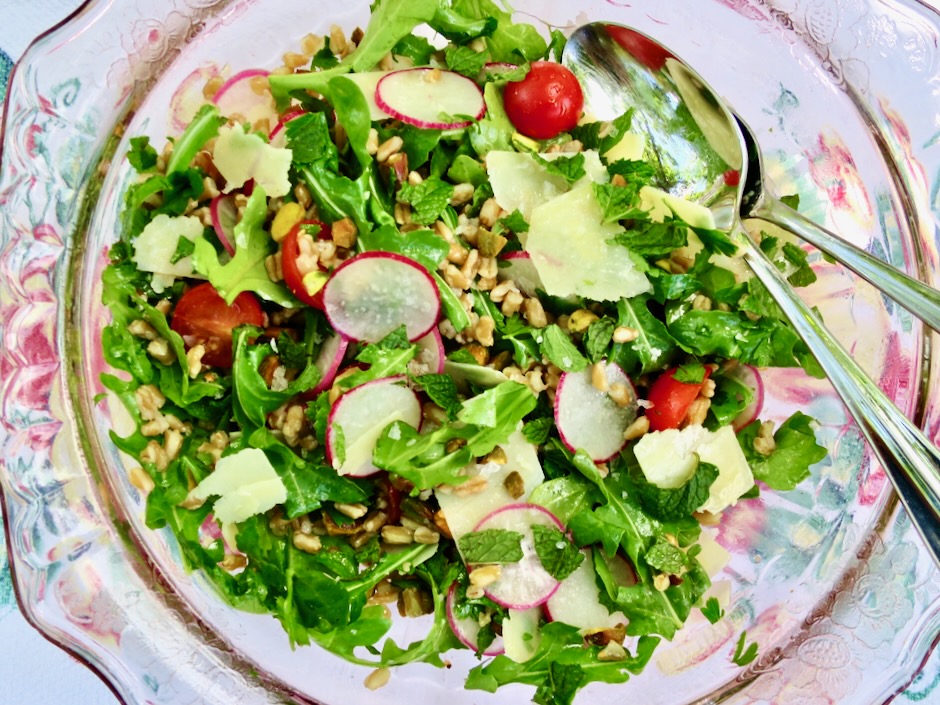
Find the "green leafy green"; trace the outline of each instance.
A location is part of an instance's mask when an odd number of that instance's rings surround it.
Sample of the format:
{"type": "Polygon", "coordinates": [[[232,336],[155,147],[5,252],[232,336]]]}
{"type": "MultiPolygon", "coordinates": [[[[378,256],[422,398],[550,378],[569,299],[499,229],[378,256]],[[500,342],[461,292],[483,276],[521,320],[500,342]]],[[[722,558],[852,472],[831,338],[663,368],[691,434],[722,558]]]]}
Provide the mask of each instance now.
{"type": "Polygon", "coordinates": [[[311,62],[311,69],[316,70],[323,70],[335,68],[339,63],[339,59],[334,54],[330,47],[330,36],[324,36],[324,46],[319,49],[314,55],[311,62]]]}
{"type": "Polygon", "coordinates": [[[192,255],[194,248],[194,242],[188,238],[183,236],[180,236],[177,241],[177,245],[173,255],[171,256],[170,261],[171,264],[175,264],[186,257],[192,255]]]}
{"type": "Polygon", "coordinates": [[[715,624],[724,617],[724,611],[715,597],[711,597],[706,600],[705,605],[699,609],[702,614],[711,624],[715,624]]]}
{"type": "Polygon", "coordinates": [[[652,516],[663,521],[671,521],[686,518],[696,511],[708,500],[710,488],[718,476],[719,470],[713,465],[702,462],[689,480],[679,488],[671,489],[664,489],[646,481],[640,472],[634,478],[636,485],[636,493],[642,508],[652,516]]]}
{"type": "Polygon", "coordinates": [[[156,150],[151,144],[147,135],[130,138],[130,148],[127,153],[127,157],[130,164],[137,172],[142,173],[152,170],[156,166],[158,157],[156,150]]]}
{"type": "Polygon", "coordinates": [[[455,381],[452,376],[445,374],[432,373],[416,376],[411,379],[427,394],[431,401],[443,409],[451,421],[455,420],[459,411],[462,407],[455,381]]]}
{"type": "Polygon", "coordinates": [[[218,109],[214,104],[206,103],[198,111],[182,134],[173,142],[173,150],[167,165],[166,171],[167,175],[188,169],[193,159],[209,140],[217,135],[220,127],[226,123],[226,118],[220,115],[218,109]]]}
{"type": "Polygon", "coordinates": [[[588,361],[580,352],[566,332],[556,324],[550,324],[541,330],[537,338],[542,354],[561,370],[569,372],[579,372],[587,367],[588,361]]]}
{"type": "Polygon", "coordinates": [[[576,570],[584,560],[585,556],[561,531],[554,527],[533,523],[532,528],[536,553],[543,568],[553,577],[559,581],[563,580],[576,570]]]}
{"type": "Polygon", "coordinates": [[[664,574],[681,576],[687,566],[688,560],[686,554],[679,548],[668,541],[661,538],[646,552],[644,558],[648,565],[664,574]]]}
{"type": "Polygon", "coordinates": [[[451,44],[445,50],[445,63],[450,70],[468,77],[474,79],[479,75],[487,61],[487,55],[484,53],[477,52],[467,46],[460,46],[451,44]]]}
{"type": "Polygon", "coordinates": [[[761,424],[757,423],[750,424],[739,432],[738,440],[756,478],[774,489],[780,491],[792,490],[810,475],[810,466],[826,458],[827,450],[818,444],[812,426],[814,419],[797,410],[773,434],[775,449],[768,455],[764,455],[754,449],[754,441],[760,431],[761,424]]]}
{"type": "Polygon", "coordinates": [[[500,529],[486,529],[466,533],[458,539],[458,545],[465,561],[471,564],[512,563],[520,561],[523,557],[521,544],[524,535],[515,531],[500,529]]]}
{"type": "Polygon", "coordinates": [[[560,176],[565,179],[568,183],[572,183],[584,177],[586,173],[584,166],[585,162],[585,158],[583,153],[579,153],[569,156],[562,156],[551,159],[547,159],[534,152],[531,156],[545,169],[548,174],[560,176]]]}
{"type": "Polygon", "coordinates": [[[441,179],[433,176],[416,184],[407,183],[402,186],[397,195],[398,202],[412,205],[412,221],[419,224],[426,225],[432,224],[442,216],[454,193],[454,187],[441,179]]]}
{"type": "Polygon", "coordinates": [[[746,640],[747,632],[743,630],[736,643],[735,649],[732,658],[732,662],[739,666],[743,667],[749,664],[755,660],[758,654],[758,646],[756,641],[746,645],[746,640]]]}

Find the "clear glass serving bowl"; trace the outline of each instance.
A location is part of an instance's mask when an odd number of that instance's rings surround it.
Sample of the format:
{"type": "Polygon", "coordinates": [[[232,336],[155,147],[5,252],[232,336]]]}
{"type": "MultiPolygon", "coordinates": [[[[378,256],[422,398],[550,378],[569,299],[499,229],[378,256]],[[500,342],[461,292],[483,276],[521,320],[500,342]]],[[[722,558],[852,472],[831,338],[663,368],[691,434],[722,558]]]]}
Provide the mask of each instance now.
{"type": "MultiPolygon", "coordinates": [[[[100,276],[108,245],[116,239],[121,193],[131,175],[123,158],[130,134],[148,133],[158,145],[193,112],[208,76],[253,67],[275,67],[306,33],[366,23],[368,1],[332,3],[285,0],[94,0],[32,47],[16,69],[9,92],[0,179],[0,283],[3,509],[17,593],[25,614],[42,632],[96,669],[126,703],[272,703],[519,703],[532,697],[529,689],[513,686],[495,695],[461,690],[470,653],[454,653],[448,671],[417,664],[397,671],[388,686],[373,693],[362,686],[368,670],[348,665],[314,646],[292,650],[274,618],[230,610],[201,576],[184,571],[172,536],[143,527],[143,504],[107,434],[127,422],[102,392],[99,338],[108,316],[100,301],[100,276]]],[[[580,703],[873,703],[888,700],[908,683],[927,655],[940,625],[940,582],[886,481],[828,383],[786,371],[768,378],[768,414],[779,421],[797,407],[817,417],[830,455],[796,491],[743,502],[727,513],[717,536],[733,557],[719,577],[733,590],[728,620],[694,622],[661,650],[645,673],[622,686],[591,686],[580,703]],[[729,658],[743,629],[761,647],[756,662],[739,669],[729,658]]],[[[940,150],[937,133],[940,16],[913,0],[662,0],[653,2],[534,0],[515,4],[531,21],[566,28],[603,18],[635,26],[659,38],[699,70],[756,130],[777,193],[799,193],[802,211],[852,241],[935,285],[940,283],[937,230],[940,207],[940,150]]],[[[936,438],[940,419],[939,361],[926,353],[939,342],[917,320],[838,267],[815,257],[819,281],[804,292],[834,332],[898,405],[936,438]]],[[[420,631],[426,624],[408,622],[398,634],[420,631]]]]}

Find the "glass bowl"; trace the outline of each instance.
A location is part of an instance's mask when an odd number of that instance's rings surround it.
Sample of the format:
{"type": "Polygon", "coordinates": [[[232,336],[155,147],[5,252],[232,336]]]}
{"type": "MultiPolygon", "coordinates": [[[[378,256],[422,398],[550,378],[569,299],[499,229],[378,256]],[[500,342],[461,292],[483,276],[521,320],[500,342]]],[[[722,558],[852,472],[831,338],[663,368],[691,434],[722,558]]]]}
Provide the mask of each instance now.
{"type": "MultiPolygon", "coordinates": [[[[450,670],[416,664],[396,671],[387,687],[373,692],[362,686],[369,669],[351,666],[315,647],[292,649],[275,619],[227,608],[203,577],[184,571],[172,536],[144,528],[142,501],[107,433],[127,421],[102,391],[99,340],[108,315],[100,302],[100,277],[130,171],[123,158],[130,135],[146,133],[159,145],[193,109],[209,76],[254,67],[275,67],[306,33],[365,24],[369,2],[305,3],[288,0],[92,0],[64,24],[35,43],[17,67],[9,90],[0,178],[3,449],[0,462],[6,534],[17,594],[26,616],[48,637],[95,669],[126,703],[380,703],[514,703],[530,699],[532,690],[517,685],[493,695],[460,688],[471,654],[454,652],[450,670]]],[[[797,490],[740,503],[724,517],[717,538],[733,557],[719,576],[733,592],[727,618],[714,625],[696,620],[658,652],[648,670],[623,686],[591,685],[580,703],[870,703],[887,701],[907,684],[928,655],[940,625],[940,577],[893,497],[889,484],[828,384],[788,370],[768,378],[768,415],[779,420],[798,407],[817,417],[829,455],[797,490]],[[739,633],[760,644],[758,660],[741,669],[730,660],[739,633]]],[[[698,70],[756,130],[777,193],[799,193],[802,211],[861,246],[935,285],[939,283],[940,152],[936,134],[939,15],[916,0],[722,0],[642,2],[534,0],[514,4],[531,21],[566,28],[603,18],[634,26],[659,38],[698,70]]],[[[915,319],[859,280],[817,256],[813,262],[820,279],[804,293],[822,312],[829,326],[885,391],[935,439],[940,424],[939,361],[927,354],[939,341],[915,319]]],[[[401,634],[422,629],[420,622],[401,626],[401,634]]]]}

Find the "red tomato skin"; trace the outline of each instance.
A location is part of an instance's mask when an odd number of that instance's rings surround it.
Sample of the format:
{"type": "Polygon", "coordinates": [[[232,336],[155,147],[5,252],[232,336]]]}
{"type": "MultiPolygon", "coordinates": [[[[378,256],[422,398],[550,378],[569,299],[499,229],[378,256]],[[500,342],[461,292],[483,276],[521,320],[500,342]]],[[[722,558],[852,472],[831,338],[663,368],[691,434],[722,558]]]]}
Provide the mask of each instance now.
{"type": "Polygon", "coordinates": [[[316,239],[324,239],[330,237],[330,226],[324,223],[312,220],[299,223],[292,228],[281,244],[282,271],[285,284],[297,298],[308,305],[323,311],[322,287],[313,297],[308,293],[303,283],[303,278],[296,261],[300,254],[299,239],[304,225],[316,225],[321,227],[316,239]]]}
{"type": "Polygon", "coordinates": [[[229,307],[209,281],[192,288],[181,297],[173,312],[170,327],[183,338],[188,349],[200,343],[207,349],[201,360],[207,366],[229,368],[232,364],[232,330],[237,326],[246,324],[262,327],[265,322],[265,315],[257,298],[250,292],[241,292],[229,307]]]}
{"type": "Polygon", "coordinates": [[[673,368],[665,372],[652,383],[648,395],[648,399],[653,405],[646,413],[651,431],[659,431],[678,428],[687,416],[689,408],[699,395],[705,380],[710,376],[710,368],[706,367],[702,383],[687,383],[677,381],[674,376],[678,368],[673,368]]]}
{"type": "Polygon", "coordinates": [[[521,133],[534,139],[550,139],[575,127],[581,117],[584,101],[582,89],[576,77],[565,66],[547,61],[532,62],[528,75],[520,81],[508,83],[504,90],[504,104],[507,116],[515,128],[521,133]]]}

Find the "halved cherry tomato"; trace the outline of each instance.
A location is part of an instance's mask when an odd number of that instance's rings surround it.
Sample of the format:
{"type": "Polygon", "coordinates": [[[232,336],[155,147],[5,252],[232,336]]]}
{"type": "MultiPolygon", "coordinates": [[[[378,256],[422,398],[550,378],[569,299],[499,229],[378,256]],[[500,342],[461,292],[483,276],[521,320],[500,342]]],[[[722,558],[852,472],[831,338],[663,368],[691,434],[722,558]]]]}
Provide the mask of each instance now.
{"type": "Polygon", "coordinates": [[[580,83],[571,71],[559,64],[545,61],[536,61],[531,64],[528,74],[520,81],[508,83],[504,90],[504,103],[507,116],[517,130],[526,136],[536,139],[550,139],[576,126],[582,114],[584,99],[580,83]]]}
{"type": "Polygon", "coordinates": [[[316,226],[320,228],[317,239],[325,239],[330,237],[330,226],[319,221],[302,221],[293,227],[281,243],[281,265],[285,283],[297,298],[309,305],[323,311],[322,287],[326,279],[326,270],[318,264],[318,271],[325,274],[319,283],[320,287],[311,293],[310,288],[304,280],[308,272],[303,270],[303,264],[301,256],[301,238],[310,237],[304,226],[316,226]]]}
{"type": "Polygon", "coordinates": [[[638,61],[651,70],[656,71],[661,70],[665,65],[667,59],[674,57],[665,48],[641,34],[626,27],[611,24],[606,26],[609,35],[638,61]]]}
{"type": "Polygon", "coordinates": [[[229,307],[210,282],[206,282],[191,289],[182,296],[174,309],[170,328],[183,337],[188,348],[201,343],[207,349],[201,361],[206,365],[220,367],[232,367],[232,330],[238,326],[248,324],[261,327],[265,321],[265,315],[255,295],[249,292],[241,292],[229,307]]]}
{"type": "Polygon", "coordinates": [[[674,379],[678,368],[669,369],[653,382],[648,393],[648,399],[653,406],[645,412],[649,420],[650,430],[655,431],[678,428],[687,416],[690,407],[699,395],[705,380],[709,377],[711,369],[705,366],[702,382],[696,383],[682,382],[674,379]]]}

